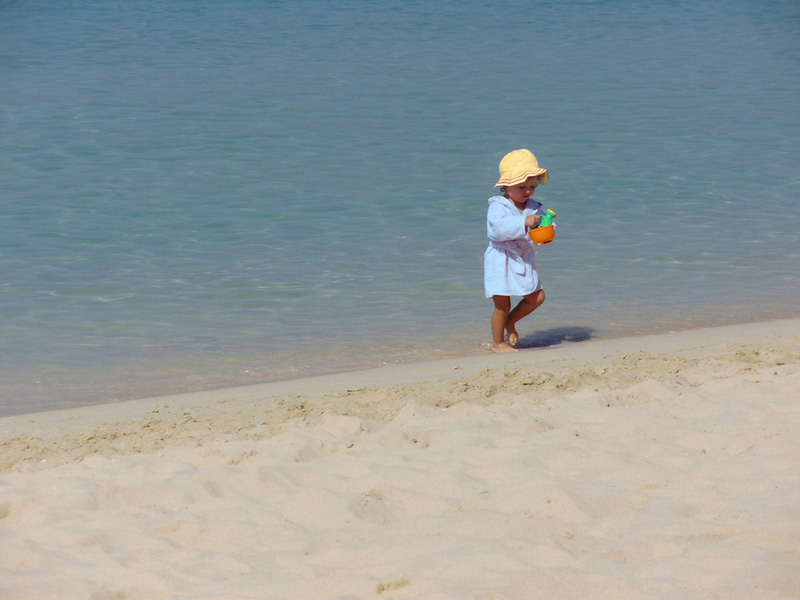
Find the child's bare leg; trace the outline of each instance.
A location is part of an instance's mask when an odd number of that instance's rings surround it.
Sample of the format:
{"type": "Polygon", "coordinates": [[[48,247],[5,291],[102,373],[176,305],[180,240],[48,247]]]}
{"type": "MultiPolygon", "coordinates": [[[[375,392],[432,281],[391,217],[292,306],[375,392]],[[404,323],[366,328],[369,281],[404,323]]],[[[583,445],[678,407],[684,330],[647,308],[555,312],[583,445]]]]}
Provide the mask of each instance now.
{"type": "Polygon", "coordinates": [[[518,343],[519,337],[515,327],[517,322],[538,308],[545,301],[545,295],[544,290],[539,290],[523,297],[519,304],[508,314],[506,321],[506,329],[508,333],[509,342],[513,347],[518,343]]]}
{"type": "Polygon", "coordinates": [[[517,350],[509,346],[505,341],[505,333],[511,305],[510,297],[506,296],[500,296],[494,295],[493,300],[495,309],[491,318],[491,327],[493,340],[492,351],[496,353],[512,352],[517,350]]]}

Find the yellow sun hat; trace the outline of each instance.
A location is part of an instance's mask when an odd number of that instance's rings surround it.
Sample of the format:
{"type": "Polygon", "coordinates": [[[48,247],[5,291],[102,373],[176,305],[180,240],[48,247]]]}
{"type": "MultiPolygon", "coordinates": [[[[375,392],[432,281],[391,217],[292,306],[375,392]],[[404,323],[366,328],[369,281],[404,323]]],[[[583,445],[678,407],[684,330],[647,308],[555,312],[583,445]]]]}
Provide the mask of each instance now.
{"type": "Polygon", "coordinates": [[[499,167],[500,179],[495,186],[510,186],[517,185],[534,176],[540,176],[540,183],[545,184],[549,182],[549,175],[547,170],[539,167],[536,157],[528,149],[519,149],[506,154],[501,161],[499,167]]]}

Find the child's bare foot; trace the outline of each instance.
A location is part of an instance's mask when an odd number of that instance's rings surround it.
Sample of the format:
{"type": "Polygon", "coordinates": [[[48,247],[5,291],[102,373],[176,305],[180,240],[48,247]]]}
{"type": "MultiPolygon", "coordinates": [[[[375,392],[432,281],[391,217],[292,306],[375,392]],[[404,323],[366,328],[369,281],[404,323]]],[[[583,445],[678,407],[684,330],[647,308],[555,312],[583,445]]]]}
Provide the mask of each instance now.
{"type": "Polygon", "coordinates": [[[499,344],[492,344],[492,351],[495,353],[501,353],[516,352],[519,350],[510,346],[507,343],[503,342],[499,344]]]}
{"type": "Polygon", "coordinates": [[[519,340],[519,337],[517,332],[513,326],[507,328],[508,338],[510,346],[516,346],[519,340]]]}

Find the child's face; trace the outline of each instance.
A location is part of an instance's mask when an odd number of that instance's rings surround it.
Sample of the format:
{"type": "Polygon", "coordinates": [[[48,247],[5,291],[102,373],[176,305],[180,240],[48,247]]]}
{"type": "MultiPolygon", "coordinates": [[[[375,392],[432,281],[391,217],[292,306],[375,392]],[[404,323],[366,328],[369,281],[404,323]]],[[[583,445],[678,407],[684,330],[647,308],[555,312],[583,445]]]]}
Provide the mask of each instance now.
{"type": "Polygon", "coordinates": [[[516,204],[525,204],[529,198],[533,195],[539,183],[539,176],[529,178],[524,182],[520,184],[512,186],[507,186],[505,196],[516,204]]]}

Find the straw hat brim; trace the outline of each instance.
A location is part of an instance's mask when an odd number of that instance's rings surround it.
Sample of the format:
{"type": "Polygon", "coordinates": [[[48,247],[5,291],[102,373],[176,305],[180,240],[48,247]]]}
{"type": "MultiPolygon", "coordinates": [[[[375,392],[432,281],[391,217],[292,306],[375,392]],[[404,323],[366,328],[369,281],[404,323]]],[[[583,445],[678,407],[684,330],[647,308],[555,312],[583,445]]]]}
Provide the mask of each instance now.
{"type": "Polygon", "coordinates": [[[501,178],[494,187],[507,186],[512,186],[520,184],[527,180],[529,177],[541,176],[540,183],[545,184],[549,183],[549,174],[547,170],[540,168],[533,170],[527,170],[521,173],[509,177],[501,178]]]}

